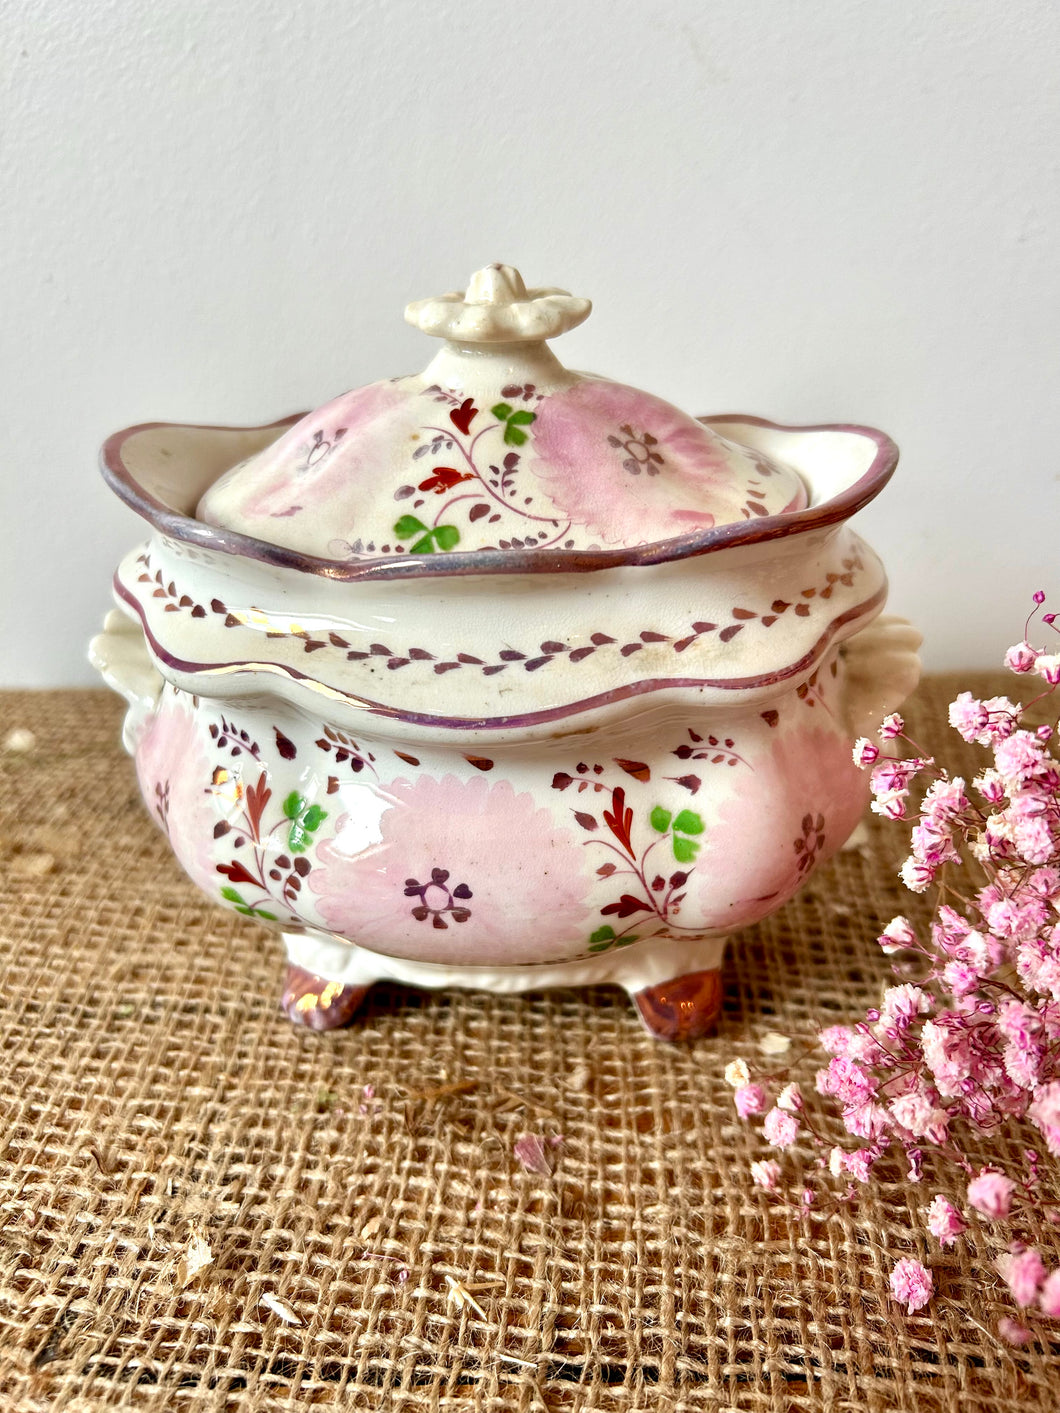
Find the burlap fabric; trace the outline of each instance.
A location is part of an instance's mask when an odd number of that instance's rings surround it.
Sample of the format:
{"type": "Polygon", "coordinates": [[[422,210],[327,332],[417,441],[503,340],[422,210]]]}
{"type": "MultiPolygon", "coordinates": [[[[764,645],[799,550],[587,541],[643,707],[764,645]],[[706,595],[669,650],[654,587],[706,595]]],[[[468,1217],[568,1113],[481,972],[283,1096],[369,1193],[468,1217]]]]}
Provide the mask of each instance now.
{"type": "MultiPolygon", "coordinates": [[[[748,1163],[766,1154],[751,1128],[737,1121],[721,1071],[739,1053],[752,1058],[765,1031],[803,1037],[818,1022],[851,1017],[878,997],[889,970],[872,937],[910,899],[894,876],[903,831],[872,823],[868,844],[844,852],[793,904],[731,945],[723,1020],[718,1035],[679,1049],[648,1039],[624,995],[607,989],[506,998],[379,988],[351,1029],[320,1036],[295,1028],[279,1015],[280,949],[258,928],[208,905],[185,880],[140,804],[132,770],[119,745],[120,701],[100,691],[4,696],[2,729],[30,728],[36,748],[0,753],[0,844],[3,869],[0,1127],[0,1408],[7,1409],[255,1410],[298,1408],[533,1410],[997,1410],[1052,1409],[1060,1405],[1060,1343],[1013,1351],[992,1333],[1008,1305],[990,1264],[999,1240],[980,1226],[946,1254],[922,1240],[924,1208],[938,1183],[909,1184],[896,1168],[852,1206],[824,1202],[805,1220],[750,1184],[748,1163]],[[889,1299],[887,1273],[903,1253],[928,1259],[938,1290],[930,1309],[910,1318],[889,1299]],[[554,1171],[527,1172],[513,1147],[523,1133],[540,1136],[554,1171]]],[[[939,727],[953,680],[933,679],[908,713],[914,732],[958,767],[970,763],[956,735],[939,727]]]]}

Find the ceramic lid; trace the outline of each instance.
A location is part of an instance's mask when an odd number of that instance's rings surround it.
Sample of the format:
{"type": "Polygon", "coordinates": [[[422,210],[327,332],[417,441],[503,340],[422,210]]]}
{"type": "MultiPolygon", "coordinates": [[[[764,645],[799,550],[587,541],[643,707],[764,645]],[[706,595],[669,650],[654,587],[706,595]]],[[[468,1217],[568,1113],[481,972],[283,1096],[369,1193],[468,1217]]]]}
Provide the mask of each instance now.
{"type": "Polygon", "coordinates": [[[344,394],[301,419],[269,446],[227,472],[205,492],[195,513],[205,523],[323,558],[355,559],[470,551],[550,548],[576,551],[637,547],[721,525],[802,509],[808,504],[804,482],[794,470],[757,450],[738,445],[660,398],[625,385],[564,368],[545,342],[582,322],[592,309],[589,301],[552,288],[527,289],[516,269],[494,264],[474,275],[465,291],[409,304],[406,320],[446,342],[423,373],[381,381],[344,394]]]}

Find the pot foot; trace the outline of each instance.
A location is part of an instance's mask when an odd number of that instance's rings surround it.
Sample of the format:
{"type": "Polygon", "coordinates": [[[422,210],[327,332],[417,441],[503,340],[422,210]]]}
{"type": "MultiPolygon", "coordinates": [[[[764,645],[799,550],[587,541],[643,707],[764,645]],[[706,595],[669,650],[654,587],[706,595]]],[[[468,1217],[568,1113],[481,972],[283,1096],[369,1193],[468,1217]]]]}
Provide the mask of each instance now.
{"type": "Polygon", "coordinates": [[[633,997],[642,1021],[649,1032],[657,1038],[673,1042],[697,1039],[714,1029],[722,1004],[722,975],[720,967],[683,975],[639,990],[633,997]]]}
{"type": "Polygon", "coordinates": [[[355,986],[327,980],[295,964],[289,964],[280,1007],[291,1021],[317,1031],[326,1031],[347,1025],[361,1004],[369,988],[365,986],[355,986]]]}

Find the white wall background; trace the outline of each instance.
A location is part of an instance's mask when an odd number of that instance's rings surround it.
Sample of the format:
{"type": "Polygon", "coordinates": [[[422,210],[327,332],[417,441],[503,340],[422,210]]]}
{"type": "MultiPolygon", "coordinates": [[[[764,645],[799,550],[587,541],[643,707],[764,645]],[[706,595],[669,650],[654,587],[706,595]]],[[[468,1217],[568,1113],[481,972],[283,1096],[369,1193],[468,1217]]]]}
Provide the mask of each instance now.
{"type": "Polygon", "coordinates": [[[260,423],[371,379],[420,367],[432,350],[400,317],[405,300],[461,286],[470,271],[496,258],[519,265],[530,282],[561,284],[596,301],[594,318],[562,341],[563,360],[651,388],[694,412],[747,410],[785,421],[859,420],[888,429],[904,450],[896,481],[858,523],[892,571],[892,607],[922,624],[929,667],[991,664],[1020,631],[1031,593],[1042,586],[1060,610],[1060,339],[1060,9],[1053,0],[552,0],[295,0],[7,0],[0,11],[0,277],[0,440],[3,444],[0,683],[35,685],[89,683],[84,645],[107,606],[111,569],[142,527],[102,486],[93,463],[106,433],[141,419],[260,423]]]}

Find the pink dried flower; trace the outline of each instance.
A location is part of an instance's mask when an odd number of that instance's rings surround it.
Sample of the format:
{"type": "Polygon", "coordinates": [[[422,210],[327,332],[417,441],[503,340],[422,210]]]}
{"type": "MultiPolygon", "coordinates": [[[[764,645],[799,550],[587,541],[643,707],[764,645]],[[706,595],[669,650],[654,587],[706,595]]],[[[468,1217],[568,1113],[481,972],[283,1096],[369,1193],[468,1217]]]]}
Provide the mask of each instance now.
{"type": "Polygon", "coordinates": [[[1034,1092],[1034,1097],[1028,1108],[1028,1115],[1043,1134],[1049,1151],[1055,1155],[1060,1156],[1060,1080],[1053,1080],[1039,1086],[1034,1092]]]}
{"type": "Polygon", "coordinates": [[[1004,656],[1004,665],[1015,673],[1022,674],[1033,671],[1038,657],[1038,650],[1025,641],[1009,647],[1004,656]]]}
{"type": "Polygon", "coordinates": [[[792,1082],[785,1086],[780,1092],[777,1098],[777,1107],[792,1113],[797,1113],[803,1109],[804,1103],[799,1083],[792,1082]]]}
{"type": "Polygon", "coordinates": [[[904,861],[899,871],[899,875],[905,885],[910,891],[921,893],[925,891],[934,880],[938,866],[923,862],[911,856],[904,861]]]}
{"type": "Polygon", "coordinates": [[[895,1020],[903,1028],[919,1015],[929,1012],[932,1007],[932,1000],[923,989],[913,984],[904,983],[887,989],[884,994],[881,1010],[882,1014],[895,1020]]]}
{"type": "Polygon", "coordinates": [[[969,692],[963,692],[951,703],[949,709],[949,721],[967,741],[983,745],[991,745],[1004,739],[1014,731],[1020,714],[1020,708],[1006,697],[996,697],[983,701],[973,698],[969,692]]]}
{"type": "Polygon", "coordinates": [[[1034,1303],[1046,1274],[1046,1269],[1039,1252],[1033,1247],[1014,1253],[1005,1253],[994,1263],[1018,1305],[1024,1308],[1034,1303]]]}
{"type": "Polygon", "coordinates": [[[892,713],[884,718],[878,733],[883,740],[895,739],[903,734],[905,729],[905,724],[901,716],[896,713],[892,713]]]}
{"type": "Polygon", "coordinates": [[[998,1322],[998,1333],[1009,1344],[1015,1346],[1023,1346],[1030,1342],[1033,1337],[1032,1332],[1021,1323],[1007,1316],[1002,1316],[998,1322]]]}
{"type": "Polygon", "coordinates": [[[752,1162],[751,1167],[752,1182],[765,1189],[770,1190],[775,1188],[781,1176],[781,1169],[779,1163],[772,1159],[752,1162]]]}
{"type": "Polygon", "coordinates": [[[550,1175],[552,1171],[552,1165],[549,1156],[546,1152],[544,1141],[540,1136],[532,1134],[523,1134],[518,1138],[513,1147],[514,1155],[525,1170],[545,1176],[550,1175]]]}
{"type": "Polygon", "coordinates": [[[960,777],[935,780],[929,787],[924,797],[922,808],[924,813],[935,821],[942,822],[953,820],[969,806],[964,791],[965,781],[960,777]]]}
{"type": "Polygon", "coordinates": [[[765,1091],[759,1083],[749,1083],[736,1088],[733,1095],[735,1107],[740,1118],[745,1119],[763,1112],[768,1102],[765,1091]]]}
{"type": "Polygon", "coordinates": [[[1005,796],[1005,789],[1003,780],[997,771],[991,767],[986,769],[974,779],[973,783],[986,802],[993,805],[1001,802],[1005,796]]]}
{"type": "Polygon", "coordinates": [[[915,948],[918,944],[917,936],[912,926],[904,916],[900,915],[892,919],[887,925],[878,939],[879,944],[885,953],[891,953],[898,950],[915,948]]]}
{"type": "Polygon", "coordinates": [[[1014,1183],[1001,1173],[993,1170],[983,1169],[967,1186],[967,1200],[980,1214],[990,1219],[1005,1218],[1009,1213],[1014,1183]]]}
{"type": "Polygon", "coordinates": [[[933,1279],[931,1274],[920,1262],[910,1258],[901,1258],[896,1264],[890,1276],[890,1286],[892,1294],[897,1301],[905,1304],[910,1315],[930,1301],[933,1289],[933,1279]]]}
{"type": "Polygon", "coordinates": [[[1036,658],[1035,670],[1048,684],[1053,685],[1060,683],[1060,655],[1053,654],[1049,655],[1043,653],[1036,658]]]}
{"type": "Polygon", "coordinates": [[[780,1148],[787,1148],[795,1142],[798,1135],[799,1126],[797,1121],[792,1115],[775,1106],[766,1116],[763,1125],[763,1133],[768,1142],[780,1148]]]}
{"type": "Polygon", "coordinates": [[[967,1225],[954,1205],[941,1195],[936,1195],[929,1206],[927,1222],[930,1231],[944,1248],[950,1245],[967,1229],[967,1225]]]}
{"type": "Polygon", "coordinates": [[[880,748],[864,736],[857,740],[853,746],[852,755],[854,763],[860,767],[864,768],[873,764],[880,758],[880,748]]]}
{"type": "Polygon", "coordinates": [[[1051,1272],[1045,1277],[1039,1292],[1039,1307],[1044,1314],[1051,1318],[1060,1318],[1060,1268],[1051,1272]]]}
{"type": "Polygon", "coordinates": [[[895,820],[904,819],[906,812],[905,800],[908,795],[908,791],[903,789],[887,791],[879,794],[871,801],[870,809],[884,818],[895,820]]]}

